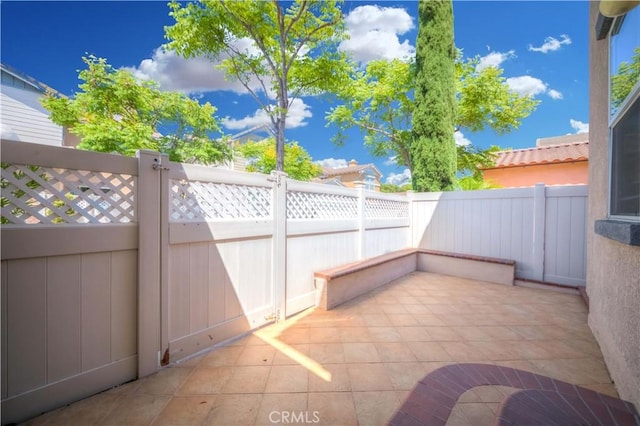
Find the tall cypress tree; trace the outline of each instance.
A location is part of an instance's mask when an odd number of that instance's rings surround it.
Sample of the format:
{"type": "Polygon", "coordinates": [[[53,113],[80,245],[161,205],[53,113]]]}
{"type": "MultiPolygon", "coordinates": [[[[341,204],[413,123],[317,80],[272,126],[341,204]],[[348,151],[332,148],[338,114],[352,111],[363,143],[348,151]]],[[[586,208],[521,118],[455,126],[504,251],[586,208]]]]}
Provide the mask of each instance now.
{"type": "Polygon", "coordinates": [[[454,138],[455,104],[456,106],[454,64],[456,55],[453,30],[453,9],[451,0],[419,0],[419,25],[416,48],[415,105],[412,120],[412,136],[411,149],[413,168],[412,176],[413,190],[418,191],[440,191],[453,189],[456,169],[456,148],[454,138]]]}

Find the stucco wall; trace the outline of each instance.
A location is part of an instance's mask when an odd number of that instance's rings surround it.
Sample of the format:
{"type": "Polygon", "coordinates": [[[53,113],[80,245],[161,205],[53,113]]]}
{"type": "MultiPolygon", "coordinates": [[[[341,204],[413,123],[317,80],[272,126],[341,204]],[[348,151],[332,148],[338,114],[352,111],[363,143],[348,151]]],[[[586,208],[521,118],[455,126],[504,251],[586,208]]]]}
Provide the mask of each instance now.
{"type": "Polygon", "coordinates": [[[640,247],[627,245],[603,237],[594,233],[594,220],[607,218],[608,174],[608,39],[597,41],[594,35],[599,3],[593,1],[590,6],[590,115],[589,204],[587,245],[587,284],[586,289],[590,299],[589,325],[599,343],[609,370],[621,397],[632,402],[640,409],[640,247]]]}
{"type": "Polygon", "coordinates": [[[588,184],[588,161],[577,161],[577,162],[523,166],[502,168],[488,169],[483,172],[484,179],[497,185],[504,188],[515,187],[524,187],[533,186],[538,183],[544,183],[548,185],[583,184],[588,184]]]}

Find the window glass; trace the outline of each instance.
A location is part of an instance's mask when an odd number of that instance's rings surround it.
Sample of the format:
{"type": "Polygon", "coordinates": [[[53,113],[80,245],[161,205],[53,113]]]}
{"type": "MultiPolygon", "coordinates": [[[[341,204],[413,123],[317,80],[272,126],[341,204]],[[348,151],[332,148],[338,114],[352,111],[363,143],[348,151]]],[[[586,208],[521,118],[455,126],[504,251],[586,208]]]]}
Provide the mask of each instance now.
{"type": "Polygon", "coordinates": [[[610,45],[610,113],[611,123],[610,128],[611,160],[610,203],[609,216],[635,220],[640,219],[640,27],[640,7],[636,7],[623,17],[616,20],[611,30],[610,45]]]}
{"type": "Polygon", "coordinates": [[[640,79],[640,7],[636,7],[624,16],[617,18],[612,27],[612,34],[610,40],[610,117],[614,117],[629,98],[633,90],[637,86],[640,79]]]}
{"type": "Polygon", "coordinates": [[[636,217],[640,217],[640,98],[637,98],[614,127],[612,131],[612,159],[611,194],[611,215],[636,217]]]}

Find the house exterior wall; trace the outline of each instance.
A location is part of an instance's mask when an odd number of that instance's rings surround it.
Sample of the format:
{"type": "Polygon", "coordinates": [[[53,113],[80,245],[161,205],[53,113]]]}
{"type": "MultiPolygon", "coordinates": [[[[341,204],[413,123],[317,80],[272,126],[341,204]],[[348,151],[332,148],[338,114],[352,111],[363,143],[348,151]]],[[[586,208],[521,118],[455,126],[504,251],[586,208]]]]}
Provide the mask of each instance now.
{"type": "MultiPolygon", "coordinates": [[[[343,183],[345,187],[355,188],[360,187],[364,187],[365,183],[365,175],[358,173],[349,173],[340,175],[341,182],[343,183]]],[[[380,184],[379,179],[377,176],[375,179],[375,191],[380,191],[380,184]]]]}
{"type": "Polygon", "coordinates": [[[599,2],[591,2],[590,7],[590,99],[589,136],[590,148],[589,171],[590,177],[587,246],[587,291],[590,301],[589,324],[599,344],[608,368],[621,398],[631,401],[640,409],[640,308],[640,247],[625,244],[597,235],[594,231],[594,221],[607,218],[607,208],[609,177],[608,82],[609,39],[595,40],[595,30],[599,2]]]}
{"type": "Polygon", "coordinates": [[[30,89],[14,87],[3,84],[0,94],[1,130],[4,139],[58,146],[63,145],[64,136],[62,127],[55,124],[49,119],[49,114],[40,103],[41,93],[30,89]]]}
{"type": "Polygon", "coordinates": [[[588,161],[575,161],[577,162],[543,164],[501,168],[488,169],[483,171],[484,179],[499,186],[504,188],[533,186],[538,183],[542,183],[549,185],[588,184],[588,161]]]}

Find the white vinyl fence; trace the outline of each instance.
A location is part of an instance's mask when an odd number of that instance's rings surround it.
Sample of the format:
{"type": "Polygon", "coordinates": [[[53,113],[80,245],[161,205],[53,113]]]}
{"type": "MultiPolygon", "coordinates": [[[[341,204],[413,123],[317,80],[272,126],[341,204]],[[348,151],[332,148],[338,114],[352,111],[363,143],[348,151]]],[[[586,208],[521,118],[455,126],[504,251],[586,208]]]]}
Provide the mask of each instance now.
{"type": "Polygon", "coordinates": [[[586,225],[587,185],[546,187],[538,185],[530,188],[525,188],[437,193],[411,194],[412,204],[412,245],[415,247],[482,256],[516,260],[516,277],[526,279],[572,285],[585,285],[586,273],[586,225]]]}
{"type": "Polygon", "coordinates": [[[418,247],[516,260],[518,277],[568,284],[584,284],[586,187],[562,187],[428,194],[393,195],[290,180],[284,174],[260,175],[170,162],[166,156],[143,150],[134,158],[2,140],[1,359],[2,423],[16,422],[137,377],[145,377],[165,365],[252,329],[315,305],[314,272],[408,247],[418,247]]]}
{"type": "Polygon", "coordinates": [[[1,265],[2,335],[2,422],[9,423],[54,408],[137,377],[137,301],[138,233],[136,208],[138,163],[136,159],[27,143],[2,141],[2,261],[1,265]]]}

